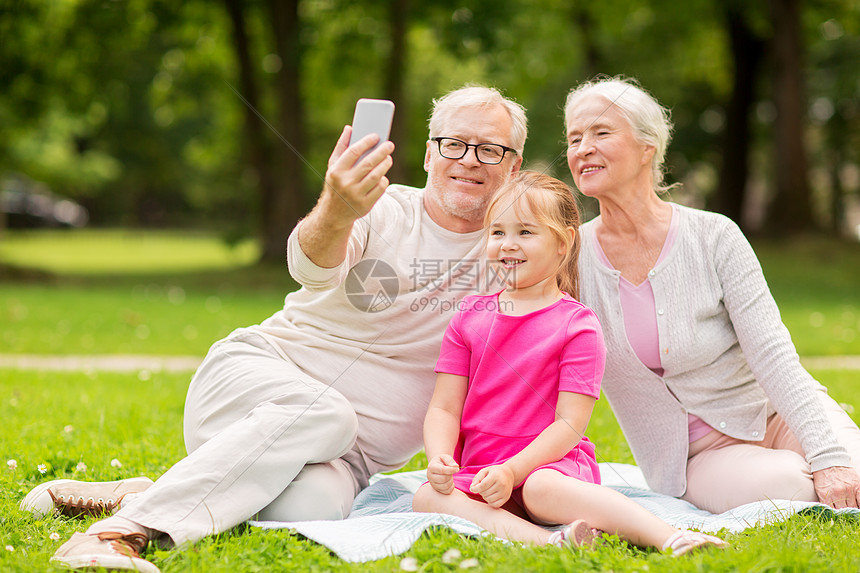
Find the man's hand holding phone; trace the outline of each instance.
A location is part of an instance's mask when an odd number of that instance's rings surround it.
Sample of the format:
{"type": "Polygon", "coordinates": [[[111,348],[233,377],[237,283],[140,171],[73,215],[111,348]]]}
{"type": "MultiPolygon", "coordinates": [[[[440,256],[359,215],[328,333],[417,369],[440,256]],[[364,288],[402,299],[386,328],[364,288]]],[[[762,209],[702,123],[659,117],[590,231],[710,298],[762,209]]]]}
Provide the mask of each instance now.
{"type": "Polygon", "coordinates": [[[334,225],[351,226],[353,222],[367,213],[381,196],[389,184],[386,174],[393,163],[391,155],[395,147],[388,139],[394,108],[393,103],[386,100],[362,100],[357,103],[353,125],[345,127],[329,160],[321,202],[324,200],[329,222],[334,225]]]}
{"type": "Polygon", "coordinates": [[[312,262],[323,268],[334,268],[344,261],[352,227],[355,221],[367,214],[389,185],[389,181],[385,176],[393,162],[391,155],[394,149],[394,144],[387,140],[393,114],[393,102],[368,105],[364,99],[358,101],[353,125],[345,127],[328,162],[324,187],[316,206],[298,227],[298,239],[301,249],[312,262]],[[382,110],[386,113],[373,113],[382,110]]]}

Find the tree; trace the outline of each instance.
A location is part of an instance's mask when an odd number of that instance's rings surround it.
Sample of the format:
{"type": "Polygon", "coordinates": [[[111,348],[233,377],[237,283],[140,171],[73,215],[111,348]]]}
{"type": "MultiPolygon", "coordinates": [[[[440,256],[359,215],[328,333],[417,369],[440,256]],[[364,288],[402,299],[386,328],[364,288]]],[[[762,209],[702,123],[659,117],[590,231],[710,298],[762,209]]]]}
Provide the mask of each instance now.
{"type": "Polygon", "coordinates": [[[846,226],[848,194],[852,191],[850,177],[845,176],[856,166],[860,151],[860,102],[857,92],[857,67],[855,63],[860,59],[860,22],[845,17],[845,10],[834,10],[835,6],[825,4],[816,7],[824,13],[820,17],[813,20],[816,24],[814,31],[822,40],[813,44],[809,60],[810,112],[814,138],[820,137],[821,144],[816,148],[813,163],[827,174],[821,178],[827,182],[828,231],[835,236],[856,236],[856,232],[846,226]],[[833,18],[834,13],[841,18],[833,18]]]}
{"type": "Polygon", "coordinates": [[[668,157],[670,180],[689,183],[673,198],[698,203],[702,197],[743,224],[745,180],[765,179],[775,190],[769,225],[776,231],[806,230],[811,224],[810,194],[827,192],[834,230],[844,216],[846,195],[854,193],[857,150],[858,14],[855,0],[774,0],[762,5],[736,0],[611,0],[597,6],[558,0],[470,0],[444,4],[369,0],[240,0],[172,2],[168,0],[67,0],[61,3],[21,0],[0,5],[0,175],[17,171],[89,206],[94,224],[129,225],[199,225],[217,228],[237,239],[257,234],[266,259],[282,261],[286,235],[320,190],[325,163],[343,124],[348,122],[358,97],[385,97],[397,105],[392,135],[397,147],[390,180],[416,184],[420,179],[429,100],[469,82],[495,86],[528,108],[530,133],[524,154],[527,166],[569,179],[564,160],[562,108],[567,90],[598,73],[633,76],[672,111],[676,130],[668,157]],[[770,123],[749,124],[750,108],[773,100],[778,112],[772,138],[764,139],[770,123]],[[812,126],[805,125],[805,83],[809,86],[812,126]],[[773,153],[773,173],[765,172],[760,157],[773,153]],[[814,159],[815,179],[806,176],[806,152],[814,159]],[[820,32],[826,27],[844,26],[844,35],[820,32]],[[805,127],[809,149],[802,147],[805,127]],[[807,35],[798,32],[802,18],[807,35]]]}
{"type": "Polygon", "coordinates": [[[280,185],[271,191],[274,195],[264,197],[262,208],[264,215],[262,234],[263,238],[263,259],[282,260],[284,255],[286,236],[307,210],[306,196],[310,193],[305,179],[303,161],[307,154],[307,134],[305,106],[302,95],[303,79],[302,71],[303,49],[301,38],[301,23],[299,13],[299,0],[267,0],[276,53],[284,64],[276,80],[276,97],[280,130],[286,141],[291,143],[289,152],[279,145],[276,149],[282,150],[281,157],[276,158],[275,165],[281,167],[278,173],[280,185]]]}
{"type": "MultiPolygon", "coordinates": [[[[391,40],[387,61],[383,92],[386,98],[394,102],[399,116],[407,117],[410,113],[409,102],[405,95],[405,87],[409,49],[407,37],[411,14],[409,0],[391,0],[388,9],[388,29],[391,40]]],[[[393,121],[390,138],[397,147],[406,143],[409,138],[408,121],[393,121]]],[[[393,164],[388,174],[389,180],[393,182],[409,183],[409,172],[404,162],[398,161],[393,164]]]]}
{"type": "Polygon", "coordinates": [[[302,159],[307,154],[305,115],[301,94],[302,78],[301,71],[302,51],[299,35],[300,24],[297,0],[286,2],[271,0],[267,2],[268,18],[276,54],[282,64],[275,83],[277,110],[277,127],[270,124],[262,113],[260,89],[252,59],[247,29],[246,4],[243,0],[224,0],[232,24],[236,60],[238,64],[241,90],[237,94],[244,105],[244,129],[248,160],[258,177],[261,254],[261,259],[273,262],[282,261],[284,257],[286,236],[305,212],[306,187],[302,159]],[[279,136],[285,145],[273,142],[273,135],[279,136]]]}
{"type": "Polygon", "coordinates": [[[803,43],[801,35],[801,0],[770,0],[769,4],[773,28],[773,36],[771,44],[772,96],[777,111],[773,129],[774,171],[774,192],[766,225],[771,232],[779,234],[806,232],[815,228],[811,205],[807,158],[804,140],[804,125],[806,105],[803,60],[803,43]]]}
{"type": "Polygon", "coordinates": [[[743,211],[749,174],[749,156],[752,145],[751,122],[750,114],[756,99],[756,81],[766,42],[757,35],[748,21],[743,8],[735,3],[728,3],[724,13],[729,44],[732,57],[732,92],[726,108],[726,118],[722,141],[722,160],[720,166],[718,187],[710,205],[712,209],[726,215],[743,227],[744,223],[743,211]]]}

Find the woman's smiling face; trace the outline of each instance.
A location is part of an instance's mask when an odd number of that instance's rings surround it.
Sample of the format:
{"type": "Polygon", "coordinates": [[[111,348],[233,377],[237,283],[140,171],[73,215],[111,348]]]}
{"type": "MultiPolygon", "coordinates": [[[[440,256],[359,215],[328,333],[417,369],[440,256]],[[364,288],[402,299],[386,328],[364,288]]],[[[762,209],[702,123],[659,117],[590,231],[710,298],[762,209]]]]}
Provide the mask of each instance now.
{"type": "Polygon", "coordinates": [[[568,164],[576,186],[585,195],[598,198],[650,177],[650,163],[654,148],[639,141],[631,125],[619,108],[601,96],[588,95],[573,106],[568,116],[566,137],[568,146],[567,151],[568,164]]]}

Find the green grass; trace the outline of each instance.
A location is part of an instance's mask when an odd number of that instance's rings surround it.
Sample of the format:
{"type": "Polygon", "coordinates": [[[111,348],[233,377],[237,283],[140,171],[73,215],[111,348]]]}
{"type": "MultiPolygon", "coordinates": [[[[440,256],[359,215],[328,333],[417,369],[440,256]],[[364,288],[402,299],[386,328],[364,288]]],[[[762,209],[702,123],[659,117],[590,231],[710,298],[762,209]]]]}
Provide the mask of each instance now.
{"type": "Polygon", "coordinates": [[[766,277],[786,323],[801,355],[823,355],[860,354],[860,243],[841,243],[820,239],[800,239],[786,242],[755,242],[754,246],[761,261],[766,277]]]}
{"type": "Polygon", "coordinates": [[[8,265],[0,270],[0,352],[47,354],[135,354],[204,355],[211,344],[238,327],[261,322],[281,307],[286,293],[297,288],[284,265],[252,265],[257,248],[247,243],[232,249],[212,234],[171,232],[89,231],[8,232],[0,242],[0,264],[8,265]]]}
{"type": "MultiPolygon", "coordinates": [[[[0,239],[0,353],[87,354],[203,354],[213,342],[238,327],[260,322],[281,307],[284,295],[296,287],[283,265],[252,265],[253,245],[231,250],[212,235],[193,233],[133,233],[89,230],[84,232],[8,233],[0,239]]],[[[60,477],[106,480],[143,475],[157,477],[183,456],[181,417],[189,373],[33,372],[0,368],[0,571],[44,571],[54,550],[75,531],[83,530],[89,522],[49,519],[35,521],[17,509],[18,502],[37,482],[60,477]],[[5,466],[8,459],[18,460],[16,471],[5,466]]],[[[462,559],[478,559],[478,571],[860,571],[860,555],[855,548],[860,526],[855,519],[806,515],[727,537],[733,546],[725,551],[708,551],[679,559],[633,548],[615,540],[593,551],[512,546],[488,539],[467,539],[441,528],[427,533],[404,555],[365,564],[345,564],[324,548],[288,531],[266,531],[243,527],[173,551],[148,550],[147,556],[167,573],[185,571],[398,571],[402,557],[415,557],[422,571],[455,571],[462,559]],[[463,556],[452,565],[442,562],[447,550],[458,549],[463,556]]],[[[769,282],[801,355],[860,354],[860,297],[860,246],[822,241],[755,244],[769,282]]],[[[632,456],[605,400],[600,400],[588,429],[601,461],[632,462],[632,456]]],[[[813,373],[850,412],[860,412],[860,374],[849,371],[820,371],[813,373]]],[[[405,469],[423,468],[426,459],[419,453],[405,469]]]]}
{"type": "MultiPolygon", "coordinates": [[[[0,352],[50,354],[91,354],[114,353],[203,355],[211,344],[237,327],[258,323],[280,309],[285,293],[297,288],[283,264],[263,266],[249,264],[255,249],[249,242],[231,249],[213,234],[178,232],[83,231],[7,232],[0,240],[0,352]]],[[[769,283],[801,356],[860,354],[860,245],[812,239],[787,243],[755,242],[769,283]]]]}
{"type": "Polygon", "coordinates": [[[58,274],[81,275],[146,274],[172,272],[186,273],[201,270],[224,269],[251,264],[257,259],[259,250],[253,241],[247,240],[231,247],[215,239],[212,234],[203,232],[108,229],[82,230],[40,230],[7,232],[0,242],[0,260],[6,263],[58,274]]]}
{"type": "MultiPolygon", "coordinates": [[[[273,290],[260,292],[242,292],[218,284],[184,287],[183,281],[168,278],[163,280],[93,282],[89,285],[69,284],[0,284],[0,347],[4,353],[71,354],[139,354],[204,355],[210,345],[236,328],[260,322],[282,306],[284,293],[273,290]]],[[[284,283],[292,287],[285,268],[279,271],[285,275],[284,283]]]]}
{"type": "MultiPolygon", "coordinates": [[[[74,532],[85,529],[90,522],[53,518],[35,520],[16,506],[33,486],[48,479],[67,478],[106,480],[143,475],[156,478],[185,454],[181,439],[182,406],[189,374],[45,373],[0,369],[0,525],[0,571],[19,572],[59,570],[48,565],[49,556],[74,532]],[[18,462],[14,472],[5,463],[12,458],[18,462]],[[122,467],[110,465],[115,458],[122,467]]],[[[651,551],[643,551],[614,540],[594,550],[564,550],[507,545],[495,540],[465,538],[441,528],[423,535],[406,554],[363,564],[346,564],[323,547],[289,531],[264,531],[246,526],[170,551],[149,549],[145,555],[166,573],[294,570],[299,571],[398,571],[403,557],[414,557],[424,572],[456,571],[461,560],[478,559],[477,571],[667,571],[782,571],[855,571],[860,569],[860,553],[855,549],[860,523],[846,516],[832,520],[824,516],[806,515],[727,537],[732,547],[724,551],[707,551],[677,559],[651,551]],[[454,564],[443,563],[443,555],[450,549],[458,549],[462,555],[454,564]]],[[[629,461],[629,451],[620,447],[620,431],[602,399],[588,431],[604,460],[629,461]]],[[[834,397],[843,402],[860,401],[856,375],[822,370],[815,375],[833,389],[834,397]]],[[[418,454],[409,468],[422,467],[423,457],[418,454]]]]}

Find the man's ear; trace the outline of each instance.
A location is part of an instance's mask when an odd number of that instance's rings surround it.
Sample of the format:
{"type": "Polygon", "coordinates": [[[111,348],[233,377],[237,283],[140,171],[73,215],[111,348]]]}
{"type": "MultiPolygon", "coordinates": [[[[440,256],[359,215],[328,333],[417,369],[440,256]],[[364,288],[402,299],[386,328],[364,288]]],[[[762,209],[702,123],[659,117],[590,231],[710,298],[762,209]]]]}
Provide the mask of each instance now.
{"type": "Polygon", "coordinates": [[[512,166],[511,173],[512,174],[517,173],[521,168],[523,160],[522,156],[518,154],[517,154],[512,166]]]}
{"type": "Polygon", "coordinates": [[[424,162],[424,170],[429,173],[430,164],[432,149],[431,145],[432,143],[429,139],[426,143],[426,148],[424,162]]]}

